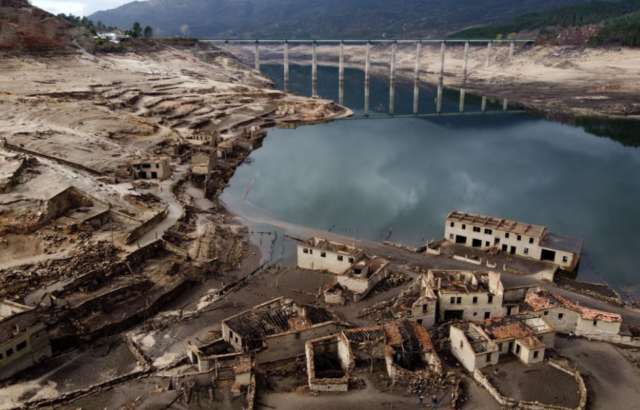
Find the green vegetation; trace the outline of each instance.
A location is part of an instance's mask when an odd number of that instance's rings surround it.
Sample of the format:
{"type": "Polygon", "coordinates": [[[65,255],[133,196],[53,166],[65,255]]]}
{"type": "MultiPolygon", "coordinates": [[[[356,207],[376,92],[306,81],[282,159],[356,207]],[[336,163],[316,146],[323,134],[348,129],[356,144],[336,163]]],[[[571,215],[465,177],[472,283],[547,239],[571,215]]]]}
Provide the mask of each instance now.
{"type": "Polygon", "coordinates": [[[72,14],[67,14],[61,13],[56,16],[73,24],[78,27],[83,27],[90,30],[95,28],[93,21],[89,19],[85,16],[85,17],[76,16],[72,14]]]}
{"type": "Polygon", "coordinates": [[[619,44],[625,46],[640,46],[640,12],[636,12],[607,22],[599,34],[590,39],[590,44],[600,46],[610,44],[619,44]]]}
{"type": "MultiPolygon", "coordinates": [[[[620,2],[596,1],[568,6],[540,13],[526,13],[515,18],[513,23],[500,25],[492,25],[467,29],[452,34],[447,38],[496,38],[500,35],[505,37],[512,33],[527,31],[541,30],[541,35],[550,27],[577,27],[590,24],[596,24],[614,18],[623,16],[640,10],[640,0],[625,0],[620,2]]],[[[619,28],[625,28],[621,24],[619,28]]]]}

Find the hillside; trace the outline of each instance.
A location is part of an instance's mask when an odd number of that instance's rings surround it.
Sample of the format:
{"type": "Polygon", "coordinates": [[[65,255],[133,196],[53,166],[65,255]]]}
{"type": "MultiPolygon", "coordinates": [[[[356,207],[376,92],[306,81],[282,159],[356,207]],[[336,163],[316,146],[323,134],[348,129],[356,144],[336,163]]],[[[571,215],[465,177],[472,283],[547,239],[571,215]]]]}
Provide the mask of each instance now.
{"type": "MultiPolygon", "coordinates": [[[[506,37],[512,34],[538,32],[542,34],[553,32],[571,27],[580,27],[588,25],[598,24],[610,19],[626,15],[640,10],[640,0],[624,0],[619,2],[597,1],[566,6],[544,12],[534,12],[526,13],[515,18],[512,23],[475,27],[459,31],[448,36],[448,38],[487,38],[506,37]]],[[[618,30],[624,27],[620,26],[618,30]]]]}
{"type": "Polygon", "coordinates": [[[181,26],[188,25],[188,34],[200,38],[288,38],[389,37],[439,36],[474,25],[482,25],[506,22],[521,14],[534,10],[542,11],[557,7],[584,2],[584,0],[495,0],[458,0],[454,2],[444,2],[436,0],[317,0],[310,1],[287,0],[150,0],[129,3],[113,10],[97,12],[89,17],[95,22],[122,27],[130,27],[136,20],[151,25],[157,35],[167,36],[182,35],[181,26]]]}
{"type": "Polygon", "coordinates": [[[36,7],[31,6],[27,0],[0,0],[0,51],[8,52],[19,51],[33,52],[64,51],[70,47],[73,36],[77,34],[77,29],[71,24],[60,19],[55,16],[36,7]]]}

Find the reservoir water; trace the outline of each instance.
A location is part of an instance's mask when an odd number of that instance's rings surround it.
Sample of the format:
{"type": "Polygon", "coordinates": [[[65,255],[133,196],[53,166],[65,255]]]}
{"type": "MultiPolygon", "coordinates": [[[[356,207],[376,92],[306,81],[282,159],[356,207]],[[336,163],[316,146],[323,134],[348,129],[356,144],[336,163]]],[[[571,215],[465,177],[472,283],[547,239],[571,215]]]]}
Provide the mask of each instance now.
{"type": "MultiPolygon", "coordinates": [[[[488,110],[493,115],[464,115],[421,118],[382,118],[373,108],[389,104],[389,83],[373,76],[371,84],[371,118],[342,120],[326,124],[301,127],[295,130],[270,129],[262,147],[251,153],[251,161],[239,168],[221,198],[238,214],[257,213],[289,223],[379,241],[392,232],[391,240],[414,246],[443,236],[445,216],[454,209],[548,226],[549,231],[585,238],[584,249],[578,279],[593,282],[605,281],[616,288],[640,282],[640,122],[562,117],[563,123],[528,113],[502,114],[502,101],[489,101],[488,110]]],[[[364,104],[364,73],[356,70],[345,70],[344,104],[362,117],[364,104]]],[[[336,68],[319,67],[318,94],[338,102],[338,74],[336,68]]],[[[311,67],[291,66],[290,91],[311,95],[311,67]]],[[[394,114],[411,114],[413,110],[413,83],[396,85],[394,114]]],[[[435,113],[435,88],[424,84],[420,89],[419,113],[435,113]]],[[[457,113],[459,109],[458,92],[445,90],[442,112],[457,113]]],[[[271,65],[261,69],[282,87],[282,66],[271,65]]],[[[481,97],[466,96],[465,113],[479,112],[481,97]]]]}

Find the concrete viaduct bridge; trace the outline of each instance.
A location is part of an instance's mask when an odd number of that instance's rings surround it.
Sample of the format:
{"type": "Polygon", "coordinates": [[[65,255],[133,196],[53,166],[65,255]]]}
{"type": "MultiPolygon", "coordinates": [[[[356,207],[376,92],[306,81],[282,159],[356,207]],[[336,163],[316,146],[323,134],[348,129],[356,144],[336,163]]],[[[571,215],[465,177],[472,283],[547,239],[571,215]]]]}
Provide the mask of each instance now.
{"type": "MultiPolygon", "coordinates": [[[[260,71],[260,45],[282,44],[284,48],[283,56],[284,78],[284,90],[289,91],[289,44],[310,44],[312,49],[311,56],[312,78],[312,94],[317,96],[317,47],[319,43],[339,46],[339,72],[338,76],[339,94],[339,104],[344,105],[344,44],[366,44],[366,54],[364,71],[365,75],[365,117],[369,116],[369,103],[371,56],[371,48],[373,44],[391,44],[389,80],[390,87],[389,100],[389,115],[394,116],[396,56],[397,44],[415,44],[414,99],[413,115],[418,115],[419,88],[421,67],[420,63],[423,44],[440,45],[440,61],[435,115],[440,115],[442,111],[442,99],[446,49],[448,44],[464,44],[464,52],[462,68],[463,84],[467,79],[469,49],[471,44],[486,44],[485,67],[490,67],[493,44],[509,44],[509,58],[513,57],[516,43],[532,43],[536,39],[511,39],[503,40],[481,39],[462,39],[458,40],[434,39],[293,39],[216,39],[208,40],[203,41],[221,45],[228,51],[230,44],[254,44],[255,69],[260,71]]],[[[464,112],[465,89],[460,89],[460,115],[464,112]]],[[[481,113],[486,113],[487,97],[482,97],[481,113]]],[[[508,100],[504,99],[503,104],[503,111],[507,112],[508,100]]]]}

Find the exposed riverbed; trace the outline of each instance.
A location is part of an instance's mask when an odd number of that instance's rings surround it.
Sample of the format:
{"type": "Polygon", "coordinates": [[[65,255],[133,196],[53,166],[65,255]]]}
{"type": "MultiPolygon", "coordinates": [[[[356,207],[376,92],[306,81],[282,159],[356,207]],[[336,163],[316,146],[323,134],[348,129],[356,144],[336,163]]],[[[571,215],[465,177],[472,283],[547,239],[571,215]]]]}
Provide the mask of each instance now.
{"type": "MultiPolygon", "coordinates": [[[[234,212],[263,221],[273,220],[378,241],[391,234],[391,240],[413,246],[443,235],[445,217],[452,210],[468,211],[545,225],[554,232],[583,237],[586,241],[578,279],[595,282],[604,280],[616,288],[637,282],[640,217],[640,153],[639,144],[640,122],[563,118],[564,124],[531,114],[497,114],[492,115],[445,116],[433,118],[397,118],[353,119],[289,130],[272,129],[261,148],[251,155],[252,161],[240,167],[221,197],[234,212]]],[[[363,72],[347,70],[344,103],[359,116],[364,105],[363,72]]],[[[318,91],[323,97],[338,100],[337,69],[320,67],[318,91]]],[[[413,84],[398,84],[396,89],[395,114],[411,114],[413,107],[413,84]]],[[[311,93],[310,68],[292,66],[290,90],[307,95],[311,93]]],[[[383,80],[373,78],[370,107],[389,106],[389,85],[383,80]]],[[[425,85],[420,92],[420,114],[435,112],[435,89],[425,85]]],[[[444,92],[443,113],[457,113],[459,106],[458,93],[444,92]]],[[[282,87],[282,66],[262,66],[263,70],[282,87]]],[[[481,98],[466,96],[465,112],[479,112],[481,98]]],[[[502,101],[493,101],[488,110],[494,112],[502,110],[502,101]]]]}

